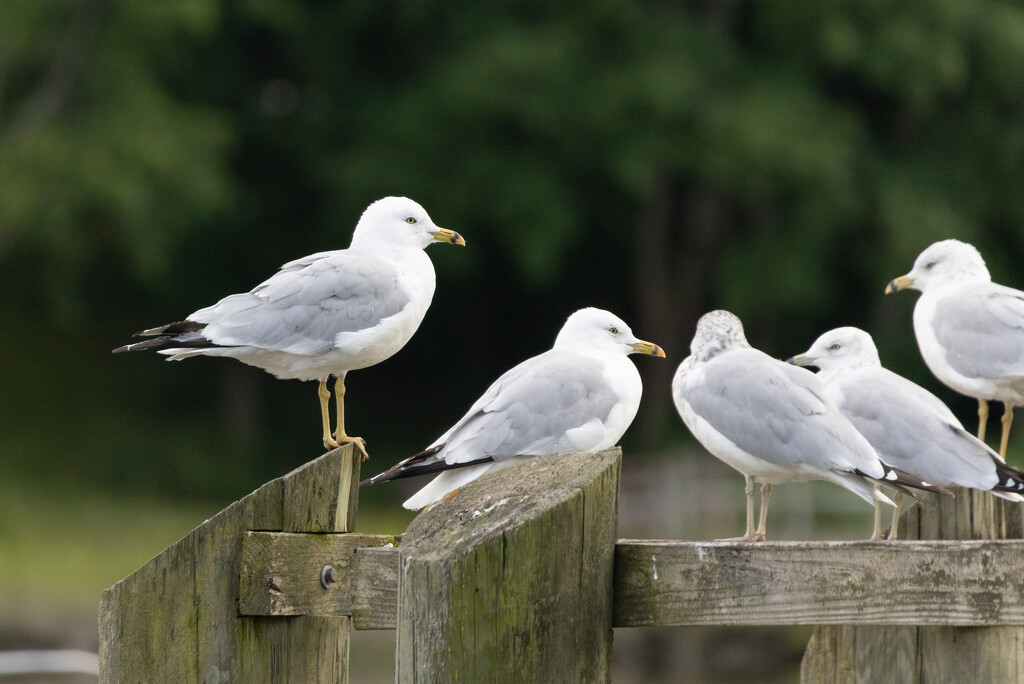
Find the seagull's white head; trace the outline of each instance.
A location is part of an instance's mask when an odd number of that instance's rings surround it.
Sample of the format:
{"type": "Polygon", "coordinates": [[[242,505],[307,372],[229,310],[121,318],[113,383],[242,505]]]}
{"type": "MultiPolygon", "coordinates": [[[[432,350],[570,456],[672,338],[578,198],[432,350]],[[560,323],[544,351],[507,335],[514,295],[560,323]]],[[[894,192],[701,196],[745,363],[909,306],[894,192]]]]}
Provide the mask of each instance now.
{"type": "Polygon", "coordinates": [[[569,316],[556,338],[554,348],[570,350],[578,353],[595,352],[617,352],[625,355],[637,353],[661,357],[665,357],[665,353],[658,345],[636,338],[627,324],[610,312],[595,308],[585,308],[575,312],[569,316]]]}
{"type": "Polygon", "coordinates": [[[865,366],[881,366],[876,346],[868,333],[856,327],[841,327],[822,334],[807,351],[789,359],[790,363],[801,366],[816,366],[824,371],[865,366]]]}
{"type": "Polygon", "coordinates": [[[386,197],[371,204],[363,213],[354,231],[351,246],[357,248],[376,243],[392,246],[411,247],[422,249],[434,242],[465,245],[465,241],[457,232],[437,227],[424,208],[413,200],[403,197],[386,197]]]}
{"type": "Polygon", "coordinates": [[[990,281],[991,277],[983,259],[975,247],[959,240],[949,239],[932,244],[918,256],[910,272],[891,281],[886,288],[886,294],[907,288],[923,291],[950,283],[961,283],[983,281],[990,281]]]}
{"type": "Polygon", "coordinates": [[[690,347],[692,355],[701,361],[706,361],[723,351],[734,348],[749,348],[740,319],[730,312],[723,310],[716,310],[705,314],[698,320],[696,331],[690,347]]]}

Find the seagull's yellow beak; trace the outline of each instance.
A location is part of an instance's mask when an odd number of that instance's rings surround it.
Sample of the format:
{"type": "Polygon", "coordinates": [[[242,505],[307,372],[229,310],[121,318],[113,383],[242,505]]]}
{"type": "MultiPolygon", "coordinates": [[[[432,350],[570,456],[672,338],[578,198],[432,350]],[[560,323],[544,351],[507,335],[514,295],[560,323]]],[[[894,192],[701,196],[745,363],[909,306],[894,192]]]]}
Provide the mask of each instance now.
{"type": "Polygon", "coordinates": [[[461,235],[454,231],[442,228],[437,229],[439,230],[430,233],[434,240],[434,241],[453,244],[463,246],[465,246],[465,241],[461,235]]]}
{"type": "Polygon", "coordinates": [[[911,286],[914,284],[914,279],[907,275],[903,275],[896,278],[886,285],[885,294],[888,294],[902,290],[911,286]]]}
{"type": "Polygon", "coordinates": [[[658,357],[665,358],[666,356],[662,348],[656,344],[645,341],[639,341],[630,345],[634,352],[658,357]]]}
{"type": "Polygon", "coordinates": [[[814,360],[809,358],[806,353],[802,354],[799,354],[789,358],[786,362],[793,365],[802,366],[814,365],[814,360]]]}

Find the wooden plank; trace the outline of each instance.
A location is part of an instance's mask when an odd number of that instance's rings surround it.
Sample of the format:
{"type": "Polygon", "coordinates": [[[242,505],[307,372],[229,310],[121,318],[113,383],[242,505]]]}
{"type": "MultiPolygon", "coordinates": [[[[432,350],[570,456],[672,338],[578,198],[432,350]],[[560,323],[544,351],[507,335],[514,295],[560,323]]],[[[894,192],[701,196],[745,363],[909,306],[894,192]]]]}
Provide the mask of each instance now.
{"type": "Polygon", "coordinates": [[[631,540],[616,545],[614,589],[615,626],[718,625],[813,625],[817,624],[928,625],[1024,625],[1024,543],[1018,541],[906,542],[770,542],[755,544],[727,542],[666,542],[631,540]]]}
{"type": "MultiPolygon", "coordinates": [[[[361,459],[351,456],[346,458],[320,459],[311,467],[302,467],[283,477],[283,520],[281,529],[286,532],[351,532],[355,526],[359,473],[361,459]]],[[[348,446],[342,451],[354,454],[354,447],[348,446]]]]}
{"type": "MultiPolygon", "coordinates": [[[[770,542],[763,544],[621,540],[616,546],[613,597],[615,627],[705,624],[725,625],[762,624],[1010,625],[1021,623],[1024,598],[1012,588],[1021,582],[1024,542],[770,542]]],[[[244,615],[352,615],[355,629],[392,629],[396,627],[400,548],[384,548],[396,538],[384,535],[305,535],[281,533],[252,533],[243,546],[243,565],[238,611],[244,615]],[[326,592],[319,583],[318,567],[349,555],[350,562],[336,561],[342,583],[326,592]]],[[[911,638],[893,629],[878,647],[895,658],[904,651],[892,645],[911,638]]],[[[868,653],[865,663],[877,660],[868,653]]]]}
{"type": "Polygon", "coordinates": [[[194,586],[191,579],[194,575],[193,539],[190,534],[147,563],[144,568],[104,591],[99,610],[100,654],[100,679],[104,682],[178,681],[201,681],[195,650],[197,641],[196,626],[199,608],[194,601],[194,586]]]}
{"type": "MultiPolygon", "coordinates": [[[[347,682],[349,642],[351,622],[350,617],[310,615],[292,619],[250,618],[238,615],[236,602],[233,623],[237,681],[310,682],[347,682]]],[[[329,452],[324,456],[289,473],[280,479],[280,514],[270,505],[264,508],[272,512],[267,522],[276,521],[279,514],[282,529],[289,532],[323,533],[348,532],[355,526],[358,473],[363,459],[352,445],[329,452]]],[[[237,549],[234,559],[235,583],[241,579],[242,545],[249,530],[264,528],[256,519],[250,526],[236,531],[237,549]]],[[[236,584],[233,597],[238,598],[240,589],[236,584]]],[[[274,496],[275,489],[267,489],[267,496],[274,496]]]]}
{"type": "Polygon", "coordinates": [[[609,681],[612,629],[611,584],[620,452],[614,448],[596,455],[580,454],[535,459],[475,481],[412,522],[402,539],[396,681],[401,682],[465,681],[609,681]]]}
{"type": "Polygon", "coordinates": [[[381,629],[395,629],[397,625],[398,591],[400,568],[400,549],[383,547],[375,548],[360,548],[354,550],[355,562],[353,568],[352,590],[353,594],[353,610],[352,627],[360,630],[381,629]]]}
{"type": "MultiPolygon", "coordinates": [[[[359,534],[304,534],[277,532],[248,532],[243,541],[238,611],[242,615],[282,616],[313,615],[352,616],[355,608],[353,576],[357,568],[356,550],[361,547],[394,547],[398,543],[395,536],[359,534]],[[321,581],[321,571],[327,565],[337,572],[337,581],[325,588],[321,581]]],[[[371,569],[366,563],[358,563],[359,569],[371,569]]],[[[391,548],[391,553],[397,561],[398,550],[391,548]]],[[[392,613],[398,604],[392,602],[392,613]]],[[[387,569],[389,564],[383,563],[382,567],[387,569]]],[[[359,589],[367,589],[364,583],[359,589]]],[[[364,552],[360,560],[367,557],[364,552]]]]}
{"type": "MultiPolygon", "coordinates": [[[[923,622],[918,626],[880,628],[868,626],[820,626],[815,629],[804,656],[801,668],[801,681],[809,683],[826,682],[843,683],[882,681],[1024,681],[1024,631],[1019,620],[1000,619],[983,628],[967,626],[938,626],[923,622]]],[[[900,539],[1019,539],[1024,536],[1024,518],[1021,513],[1021,506],[975,490],[955,489],[956,499],[930,497],[909,507],[899,519],[900,539]]],[[[1012,559],[992,559],[992,567],[981,567],[993,584],[1006,583],[1011,586],[1021,570],[1012,566],[1012,559]]],[[[1003,606],[1000,618],[1016,611],[1018,606],[1003,606]]],[[[978,598],[986,603],[1000,600],[997,593],[978,598]]],[[[1007,550],[1021,542],[992,542],[1007,550]]],[[[950,545],[980,542],[945,541],[950,545]]]]}
{"type": "Polygon", "coordinates": [[[304,682],[347,682],[350,627],[349,617],[297,616],[293,617],[252,617],[236,620],[236,641],[238,645],[237,666],[238,678],[204,681],[235,682],[288,682],[298,684],[304,682]]]}
{"type": "Polygon", "coordinates": [[[309,618],[269,625],[264,618],[238,618],[237,605],[243,533],[251,529],[282,529],[287,517],[293,526],[303,526],[295,520],[309,521],[309,532],[336,531],[344,517],[352,524],[350,503],[340,512],[339,500],[349,502],[349,495],[341,492],[341,482],[358,468],[359,457],[351,447],[332,451],[261,488],[224,509],[136,571],[104,592],[100,608],[100,662],[102,682],[179,681],[270,681],[313,681],[326,671],[347,672],[348,617],[309,618]],[[287,648],[289,643],[303,643],[305,647],[291,655],[284,670],[280,660],[266,661],[266,653],[287,648]],[[260,620],[260,624],[245,624],[246,620],[260,620]]]}

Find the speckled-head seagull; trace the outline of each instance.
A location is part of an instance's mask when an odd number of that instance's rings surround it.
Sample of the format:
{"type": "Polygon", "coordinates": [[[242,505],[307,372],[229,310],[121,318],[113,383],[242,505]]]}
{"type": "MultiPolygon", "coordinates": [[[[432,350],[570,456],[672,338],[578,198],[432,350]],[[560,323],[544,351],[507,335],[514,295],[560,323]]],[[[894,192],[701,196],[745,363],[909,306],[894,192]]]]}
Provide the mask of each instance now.
{"type": "MultiPolygon", "coordinates": [[[[877,481],[898,488],[910,487],[938,492],[935,487],[910,474],[883,463],[869,443],[826,397],[820,382],[810,371],[779,361],[750,346],[737,316],[721,309],[705,314],[698,322],[689,357],[680,364],[671,386],[676,406],[686,426],[710,453],[745,475],[747,503],[746,532],[738,541],[763,541],[766,536],[767,509],[773,484],[814,480],[827,480],[852,492],[868,502],[880,501],[892,505],[892,501],[878,490],[877,481]],[[756,531],[753,524],[754,487],[761,482],[762,506],[756,531]]],[[[876,523],[873,539],[881,534],[876,523]]]]}

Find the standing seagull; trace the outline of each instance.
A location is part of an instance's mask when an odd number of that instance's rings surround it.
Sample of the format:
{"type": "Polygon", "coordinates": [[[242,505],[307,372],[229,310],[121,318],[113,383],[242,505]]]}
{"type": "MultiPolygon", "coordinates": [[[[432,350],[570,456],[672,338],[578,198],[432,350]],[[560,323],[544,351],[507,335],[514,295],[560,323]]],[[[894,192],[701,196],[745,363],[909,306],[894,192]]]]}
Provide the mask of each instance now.
{"type": "MultiPolygon", "coordinates": [[[[1024,473],[1005,464],[994,451],[966,431],[945,404],[922,387],[882,367],[875,344],[868,333],[855,327],[844,327],[823,333],[805,353],[792,357],[788,362],[803,366],[813,365],[821,369],[817,376],[824,386],[826,396],[868,441],[885,462],[916,474],[937,485],[952,485],[975,488],[1015,502],[1023,501],[1024,473]]],[[[896,537],[898,505],[890,529],[890,538],[896,537]]],[[[897,504],[902,497],[902,492],[897,492],[897,504]]]]}
{"type": "Polygon", "coordinates": [[[212,306],[194,312],[186,320],[136,333],[153,339],[120,347],[113,352],[155,350],[176,360],[198,355],[231,357],[265,370],[282,379],[318,380],[324,445],[328,450],[353,442],[367,459],[363,439],[347,435],[344,425],[345,373],[377,364],[399,351],[418,329],[436,289],[433,265],[423,250],[432,242],[466,245],[460,234],[436,226],[422,207],[408,198],[388,197],[372,203],[358,220],[349,249],[316,253],[284,264],[277,273],[248,293],[230,295],[212,306]],[[328,378],[336,375],[337,430],[330,430],[328,378]]]}
{"type": "Polygon", "coordinates": [[[942,382],[959,393],[976,398],[979,405],[979,423],[978,438],[984,441],[989,401],[1003,401],[1002,433],[999,454],[1004,460],[1015,406],[1024,405],[1024,292],[993,283],[980,253],[971,245],[952,239],[934,243],[919,255],[910,272],[891,281],[886,288],[886,294],[908,288],[917,289],[922,293],[915,306],[913,317],[914,330],[922,356],[932,373],[942,382]]]}
{"type": "Polygon", "coordinates": [[[498,378],[457,423],[426,450],[408,458],[387,471],[360,483],[365,485],[445,470],[402,505],[413,511],[430,505],[485,473],[511,466],[529,457],[572,452],[595,452],[614,446],[635,418],[643,390],[639,373],[627,356],[635,352],[664,358],[664,352],[658,345],[637,339],[622,320],[605,310],[586,308],[573,313],[560,330],[552,349],[521,363],[498,378]]]}
{"type": "MultiPolygon", "coordinates": [[[[875,481],[899,488],[912,487],[937,492],[930,484],[883,463],[867,441],[824,395],[824,390],[814,373],[772,358],[748,345],[740,320],[728,311],[716,310],[704,315],[698,322],[689,357],[682,362],[673,380],[673,397],[681,417],[693,434],[712,454],[745,475],[747,504],[746,534],[735,541],[763,541],[766,537],[766,517],[773,483],[825,480],[846,488],[868,502],[894,503],[877,489],[875,481]],[[753,526],[754,484],[761,481],[762,501],[758,527],[753,526]]],[[[881,532],[876,524],[874,539],[881,532]]]]}

